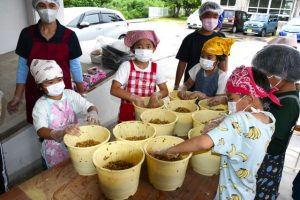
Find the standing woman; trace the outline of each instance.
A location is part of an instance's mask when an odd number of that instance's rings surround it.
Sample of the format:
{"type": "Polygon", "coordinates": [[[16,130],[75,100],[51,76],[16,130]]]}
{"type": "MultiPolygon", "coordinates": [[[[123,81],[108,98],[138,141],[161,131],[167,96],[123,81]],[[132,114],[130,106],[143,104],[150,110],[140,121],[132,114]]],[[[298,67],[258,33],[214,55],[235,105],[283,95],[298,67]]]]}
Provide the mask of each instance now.
{"type": "Polygon", "coordinates": [[[300,80],[300,54],[291,44],[287,45],[281,44],[272,44],[265,47],[257,53],[252,61],[252,66],[267,74],[270,84],[278,89],[278,90],[275,94],[278,99],[280,99],[281,106],[276,105],[271,102],[264,107],[273,114],[276,120],[275,127],[275,131],[269,145],[264,159],[257,174],[257,187],[255,199],[276,199],[279,195],[278,191],[281,179],[284,163],[286,150],[287,148],[299,115],[299,93],[296,89],[295,85],[296,81],[300,80]]]}
{"type": "Polygon", "coordinates": [[[25,90],[27,121],[32,124],[32,110],[35,103],[42,93],[38,88],[32,76],[29,72],[29,67],[33,59],[55,60],[63,70],[64,84],[65,82],[66,89],[72,89],[71,74],[78,90],[80,94],[84,92],[83,83],[82,71],[79,58],[82,54],[78,38],[74,32],[61,25],[56,18],[60,5],[59,0],[32,0],[33,8],[38,12],[40,19],[37,24],[24,28],[20,34],[16,50],[16,54],[19,55],[19,59],[17,73],[16,87],[13,99],[8,103],[7,108],[10,113],[17,112],[20,101],[25,90]]]}

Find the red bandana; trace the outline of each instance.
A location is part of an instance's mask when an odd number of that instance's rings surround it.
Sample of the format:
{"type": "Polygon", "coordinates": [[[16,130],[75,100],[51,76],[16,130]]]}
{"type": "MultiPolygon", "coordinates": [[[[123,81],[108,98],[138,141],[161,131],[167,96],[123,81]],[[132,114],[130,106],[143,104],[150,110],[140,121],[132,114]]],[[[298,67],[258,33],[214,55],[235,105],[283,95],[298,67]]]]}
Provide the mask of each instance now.
{"type": "Polygon", "coordinates": [[[280,105],[280,101],[279,100],[273,93],[279,89],[275,88],[272,88],[269,92],[269,93],[265,91],[255,83],[252,72],[252,67],[250,67],[240,66],[233,71],[227,82],[226,87],[226,91],[230,93],[242,94],[246,95],[250,95],[258,98],[262,98],[267,97],[273,102],[278,105],[280,105]]]}

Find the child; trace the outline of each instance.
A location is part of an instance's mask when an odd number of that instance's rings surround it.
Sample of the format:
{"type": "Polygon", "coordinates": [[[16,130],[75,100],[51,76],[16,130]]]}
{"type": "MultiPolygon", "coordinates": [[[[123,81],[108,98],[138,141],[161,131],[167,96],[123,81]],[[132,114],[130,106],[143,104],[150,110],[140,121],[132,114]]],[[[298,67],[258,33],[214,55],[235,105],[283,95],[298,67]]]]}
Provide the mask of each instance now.
{"type": "Polygon", "coordinates": [[[221,154],[221,161],[219,183],[218,191],[215,199],[236,199],[251,200],[255,197],[256,189],[256,180],[255,176],[265,155],[266,149],[273,133],[275,120],[271,113],[259,111],[263,109],[262,98],[268,97],[278,105],[279,101],[270,91],[270,86],[267,77],[259,71],[249,67],[242,66],[235,69],[229,78],[226,85],[226,91],[228,99],[228,104],[229,108],[233,113],[224,119],[220,125],[206,134],[190,139],[182,143],[157,153],[174,154],[184,152],[193,152],[201,150],[207,150],[211,148],[215,152],[221,154]]]}
{"type": "Polygon", "coordinates": [[[133,60],[127,61],[121,64],[112,83],[111,90],[111,94],[122,99],[121,102],[119,116],[119,122],[133,120],[135,119],[134,107],[132,103],[134,102],[139,105],[143,104],[141,97],[150,96],[150,107],[158,107],[159,99],[168,96],[168,91],[166,83],[167,81],[163,74],[162,68],[155,63],[151,61],[152,55],[158,45],[159,41],[154,31],[148,30],[137,30],[135,31],[129,31],[124,40],[125,45],[130,48],[135,57],[133,60]],[[156,92],[156,84],[160,91],[156,92]]]}
{"type": "Polygon", "coordinates": [[[34,59],[30,67],[31,73],[35,81],[38,85],[39,89],[43,91],[44,95],[38,99],[33,110],[33,124],[39,136],[44,139],[42,145],[41,153],[47,167],[47,169],[61,162],[69,157],[66,147],[62,141],[63,137],[66,133],[75,134],[79,134],[79,128],[77,124],[77,119],[76,114],[82,112],[87,112],[87,118],[89,123],[98,124],[98,116],[96,107],[94,106],[79,94],[69,89],[64,89],[65,87],[63,80],[63,72],[59,65],[53,60],[44,60],[34,59]]]}
{"type": "MultiPolygon", "coordinates": [[[[219,4],[214,1],[207,1],[204,3],[202,3],[199,9],[199,18],[202,23],[202,27],[196,30],[192,33],[188,35],[184,38],[176,56],[179,61],[177,66],[175,82],[174,89],[177,90],[184,73],[184,83],[188,80],[189,76],[188,71],[199,62],[201,51],[205,42],[210,39],[217,36],[222,37],[226,37],[223,33],[214,31],[218,24],[218,19],[221,14],[223,10],[219,4]]],[[[221,61],[219,66],[223,71],[227,71],[227,57],[221,61]]],[[[190,91],[194,91],[192,88],[190,91]]]]}
{"type": "Polygon", "coordinates": [[[217,67],[219,63],[222,59],[222,57],[230,55],[230,49],[235,40],[230,38],[215,37],[205,42],[201,52],[201,56],[198,64],[196,64],[193,68],[189,70],[189,79],[178,89],[183,92],[179,92],[179,96],[184,99],[187,98],[192,99],[196,97],[203,99],[209,97],[213,97],[213,96],[225,94],[225,87],[227,79],[227,74],[217,67]],[[190,97],[185,97],[185,91],[191,88],[195,83],[195,88],[193,89],[197,92],[193,92],[190,97]]]}
{"type": "Polygon", "coordinates": [[[275,130],[267,150],[267,153],[257,174],[257,194],[255,199],[276,199],[279,194],[279,188],[282,174],[284,167],[285,156],[293,131],[298,119],[300,110],[299,99],[299,92],[296,88],[295,83],[300,80],[300,54],[295,48],[297,45],[297,37],[278,37],[273,40],[265,47],[256,54],[252,61],[253,66],[267,75],[272,87],[276,87],[278,90],[275,94],[278,99],[280,99],[281,106],[269,102],[265,104],[265,109],[272,113],[276,119],[275,130]]]}

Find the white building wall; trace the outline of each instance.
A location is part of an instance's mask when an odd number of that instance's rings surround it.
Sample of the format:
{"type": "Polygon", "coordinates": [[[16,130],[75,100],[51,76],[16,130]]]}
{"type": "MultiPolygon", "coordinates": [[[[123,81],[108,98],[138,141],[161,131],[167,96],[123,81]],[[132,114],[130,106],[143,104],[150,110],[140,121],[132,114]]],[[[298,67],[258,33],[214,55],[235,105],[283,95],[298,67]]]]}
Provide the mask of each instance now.
{"type": "Polygon", "coordinates": [[[0,36],[0,54],[3,54],[7,52],[12,51],[15,49],[20,31],[26,26],[28,25],[28,21],[26,9],[26,1],[22,0],[1,0],[0,3],[0,25],[1,29],[0,36]]]}

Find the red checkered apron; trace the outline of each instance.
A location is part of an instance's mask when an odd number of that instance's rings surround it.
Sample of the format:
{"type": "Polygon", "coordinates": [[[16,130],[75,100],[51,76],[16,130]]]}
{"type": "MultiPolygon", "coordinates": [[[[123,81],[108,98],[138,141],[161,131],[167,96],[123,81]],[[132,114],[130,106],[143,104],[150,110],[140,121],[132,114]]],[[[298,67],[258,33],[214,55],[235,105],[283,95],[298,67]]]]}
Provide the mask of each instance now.
{"type": "MultiPolygon", "coordinates": [[[[151,66],[151,70],[150,72],[146,72],[136,71],[132,60],[130,60],[130,72],[128,82],[126,88],[125,86],[125,90],[132,94],[143,97],[146,96],[151,96],[156,90],[156,80],[157,64],[153,62],[152,62],[151,66]]],[[[134,107],[131,102],[122,99],[121,102],[119,116],[119,123],[123,121],[126,121],[135,120],[135,114],[134,107]]]]}

